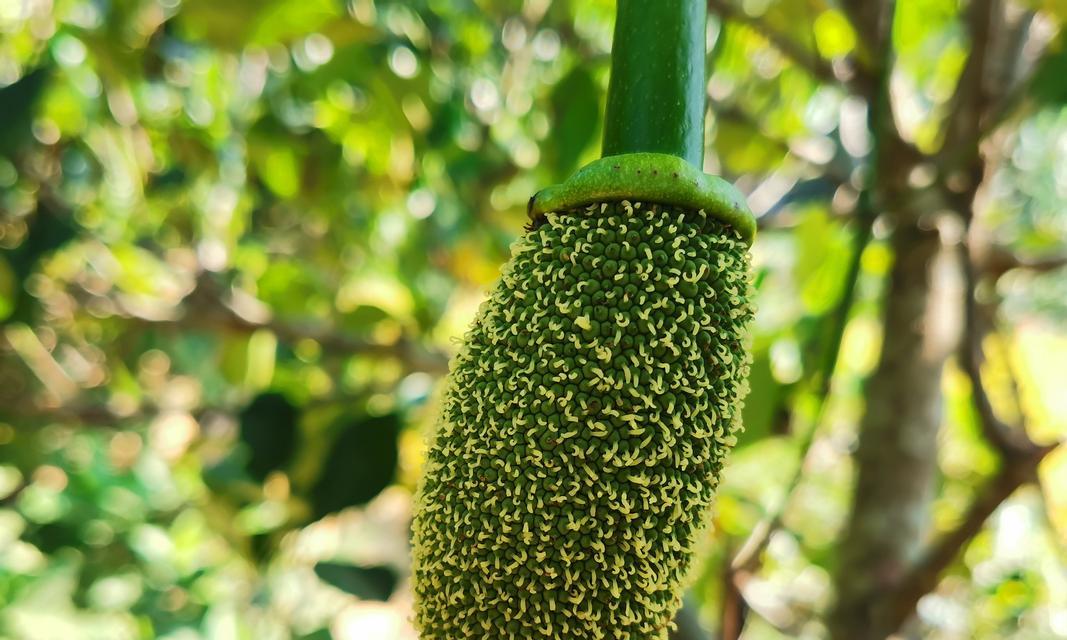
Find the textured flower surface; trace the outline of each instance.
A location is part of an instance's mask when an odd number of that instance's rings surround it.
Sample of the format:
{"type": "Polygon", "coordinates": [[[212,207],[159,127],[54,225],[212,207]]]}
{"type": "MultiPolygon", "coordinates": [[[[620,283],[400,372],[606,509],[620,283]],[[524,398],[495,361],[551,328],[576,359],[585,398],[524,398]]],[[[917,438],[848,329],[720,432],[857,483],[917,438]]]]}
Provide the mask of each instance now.
{"type": "Polygon", "coordinates": [[[424,640],[503,638],[662,640],[680,603],[682,583],[727,451],[734,441],[747,383],[748,359],[743,344],[751,315],[747,245],[735,231],[702,212],[624,202],[550,214],[518,241],[495,289],[480,311],[452,365],[441,418],[431,446],[414,523],[414,573],[417,624],[424,640]]]}

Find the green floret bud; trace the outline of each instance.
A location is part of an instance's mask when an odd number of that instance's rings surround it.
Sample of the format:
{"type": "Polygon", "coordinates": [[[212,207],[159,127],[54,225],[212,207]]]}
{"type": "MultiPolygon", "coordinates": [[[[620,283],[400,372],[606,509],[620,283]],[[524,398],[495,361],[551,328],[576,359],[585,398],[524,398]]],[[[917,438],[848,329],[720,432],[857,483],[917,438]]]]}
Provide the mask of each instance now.
{"type": "Polygon", "coordinates": [[[699,211],[622,201],[550,213],[517,242],[503,276],[479,314],[451,368],[441,416],[418,493],[413,528],[413,566],[417,624],[423,640],[499,639],[504,640],[665,640],[678,607],[696,536],[701,532],[726,454],[736,439],[750,361],[744,345],[751,316],[748,241],[736,230],[699,211]]]}

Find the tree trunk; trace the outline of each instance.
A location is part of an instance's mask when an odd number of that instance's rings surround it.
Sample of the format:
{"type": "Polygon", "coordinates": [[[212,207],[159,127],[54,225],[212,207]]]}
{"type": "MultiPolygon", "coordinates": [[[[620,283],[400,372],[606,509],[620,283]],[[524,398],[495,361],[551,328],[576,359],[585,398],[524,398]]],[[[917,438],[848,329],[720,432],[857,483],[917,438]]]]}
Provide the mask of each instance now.
{"type": "Polygon", "coordinates": [[[888,598],[919,552],[926,533],[937,470],[937,436],[941,413],[940,381],[943,365],[955,341],[944,333],[944,321],[952,316],[945,313],[945,270],[937,267],[941,244],[937,230],[901,221],[893,236],[894,261],[885,300],[883,346],[879,364],[868,385],[866,411],[861,423],[855,462],[858,477],[849,519],[840,547],[840,562],[834,575],[838,599],[828,623],[833,640],[882,640],[895,630],[886,618],[888,598]]]}

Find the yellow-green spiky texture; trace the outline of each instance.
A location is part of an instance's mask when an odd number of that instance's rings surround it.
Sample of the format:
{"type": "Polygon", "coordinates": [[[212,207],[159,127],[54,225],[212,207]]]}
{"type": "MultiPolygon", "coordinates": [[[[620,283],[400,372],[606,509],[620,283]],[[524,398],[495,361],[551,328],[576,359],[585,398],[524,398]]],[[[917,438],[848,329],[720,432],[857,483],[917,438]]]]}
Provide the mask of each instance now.
{"type": "Polygon", "coordinates": [[[479,314],[452,366],[442,416],[428,456],[414,523],[414,578],[417,623],[423,640],[664,639],[680,600],[681,584],[739,419],[749,366],[744,342],[750,315],[748,246],[735,230],[700,212],[622,202],[551,214],[516,243],[501,279],[479,314]]]}

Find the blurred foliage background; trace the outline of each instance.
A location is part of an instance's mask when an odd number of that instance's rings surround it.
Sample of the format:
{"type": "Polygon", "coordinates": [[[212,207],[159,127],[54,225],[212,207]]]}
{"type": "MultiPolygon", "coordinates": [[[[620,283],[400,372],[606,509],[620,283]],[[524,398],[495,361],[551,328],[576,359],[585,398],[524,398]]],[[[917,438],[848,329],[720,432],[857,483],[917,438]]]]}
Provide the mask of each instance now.
{"type": "MultiPolygon", "coordinates": [[[[597,156],[614,10],[610,0],[5,0],[0,3],[0,636],[15,638],[412,639],[406,538],[411,500],[446,363],[524,224],[529,195],[597,156]]],[[[893,258],[887,223],[872,218],[868,243],[855,215],[872,149],[868,105],[849,89],[849,59],[864,57],[865,39],[834,1],[711,3],[707,167],[748,192],[763,229],[753,250],[759,295],[746,430],[730,462],[686,610],[715,638],[740,614],[744,638],[823,637],[839,537],[848,515],[855,442],[864,404],[864,381],[877,363],[883,331],[880,301],[893,258]],[[760,558],[741,575],[729,565],[755,538],[760,558]]],[[[999,333],[987,341],[984,368],[994,410],[1046,444],[1067,434],[1067,212],[1067,57],[1059,33],[1067,4],[1029,0],[1006,9],[1026,21],[1027,45],[1008,61],[1023,78],[983,143],[996,151],[982,179],[981,208],[1001,258],[984,274],[985,299],[996,298],[999,333]]],[[[968,536],[909,624],[911,637],[948,638],[1067,638],[1067,458],[1052,450],[1029,478],[968,536]]],[[[968,58],[986,44],[967,31],[967,10],[981,0],[911,0],[896,9],[889,85],[896,131],[923,158],[938,152],[968,58]]],[[[1004,464],[985,437],[969,377],[951,360],[942,375],[937,495],[929,506],[933,532],[954,530],[976,490],[1004,464]]],[[[907,176],[917,193],[932,182],[937,166],[924,159],[907,176]]],[[[935,316],[951,324],[959,309],[943,308],[935,316]]]]}

